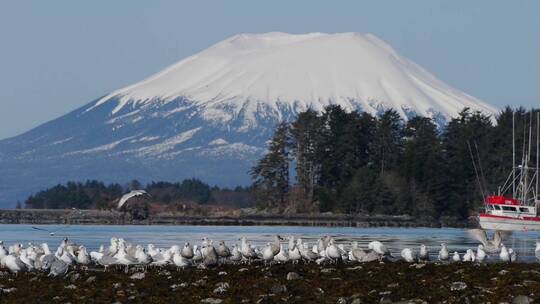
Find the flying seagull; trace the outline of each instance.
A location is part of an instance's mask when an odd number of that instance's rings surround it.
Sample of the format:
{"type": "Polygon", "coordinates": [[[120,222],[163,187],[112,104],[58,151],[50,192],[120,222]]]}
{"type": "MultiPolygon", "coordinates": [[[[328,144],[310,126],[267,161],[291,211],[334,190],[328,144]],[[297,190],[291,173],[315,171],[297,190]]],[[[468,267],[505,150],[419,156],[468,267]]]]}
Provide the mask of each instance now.
{"type": "Polygon", "coordinates": [[[43,228],[33,226],[30,228],[41,231],[45,231],[49,233],[50,236],[55,236],[56,233],[61,230],[69,226],[63,226],[55,230],[51,230],[43,228]]]}
{"type": "Polygon", "coordinates": [[[496,253],[500,251],[501,247],[502,241],[509,237],[513,233],[510,231],[501,231],[499,230],[495,231],[492,241],[488,239],[486,231],[481,229],[472,229],[468,231],[469,235],[478,241],[484,246],[484,250],[488,253],[496,253]]]}
{"type": "Polygon", "coordinates": [[[122,196],[119,201],[117,208],[118,209],[122,208],[123,205],[130,199],[137,196],[145,196],[150,197],[150,195],[144,190],[134,190],[122,196]]]}

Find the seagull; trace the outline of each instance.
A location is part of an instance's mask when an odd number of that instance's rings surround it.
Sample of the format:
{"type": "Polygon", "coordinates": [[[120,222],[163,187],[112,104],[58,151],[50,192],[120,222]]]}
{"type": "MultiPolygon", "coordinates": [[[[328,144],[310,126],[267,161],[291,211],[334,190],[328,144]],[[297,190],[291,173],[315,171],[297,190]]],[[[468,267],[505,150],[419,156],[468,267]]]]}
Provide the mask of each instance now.
{"type": "Polygon", "coordinates": [[[411,263],[415,262],[416,260],[416,254],[412,249],[408,248],[404,248],[401,252],[401,256],[406,262],[411,263]]]}
{"type": "Polygon", "coordinates": [[[479,263],[481,263],[486,259],[487,255],[482,244],[479,244],[477,249],[476,258],[479,263]]]}
{"type": "Polygon", "coordinates": [[[267,243],[262,252],[262,259],[266,262],[264,263],[270,262],[274,260],[275,255],[273,251],[270,243],[267,243]]]}
{"type": "Polygon", "coordinates": [[[194,254],[192,260],[193,262],[197,263],[203,260],[203,257],[201,251],[196,244],[195,246],[194,244],[193,251],[194,251],[193,254],[194,254]]]}
{"type": "MultiPolygon", "coordinates": [[[[239,240],[241,240],[241,245],[240,250],[244,258],[250,261],[253,259],[257,258],[257,255],[255,251],[248,243],[246,238],[244,237],[243,237],[239,240]]],[[[279,252],[279,247],[278,250],[279,252]]]]}
{"type": "Polygon", "coordinates": [[[508,251],[510,259],[510,262],[513,263],[517,261],[517,253],[512,249],[514,248],[509,248],[508,251]]]}
{"type": "Polygon", "coordinates": [[[466,253],[463,257],[463,262],[474,262],[475,260],[475,255],[472,249],[467,249],[466,253]]]}
{"type": "Polygon", "coordinates": [[[121,209],[128,200],[134,197],[141,196],[145,196],[150,197],[150,195],[144,190],[134,190],[124,195],[120,198],[120,199],[117,206],[117,209],[121,209]]]}
{"type": "Polygon", "coordinates": [[[468,231],[469,235],[478,241],[484,246],[484,250],[488,253],[499,253],[501,245],[503,240],[509,237],[513,233],[508,231],[501,231],[499,230],[495,231],[494,235],[492,240],[488,240],[486,231],[482,229],[472,229],[468,231]]]}
{"type": "Polygon", "coordinates": [[[0,244],[0,267],[5,267],[4,259],[8,254],[8,252],[2,242],[2,244],[0,244]]]}
{"type": "Polygon", "coordinates": [[[368,244],[368,248],[374,251],[378,254],[383,256],[388,255],[390,255],[390,252],[388,248],[383,244],[379,241],[373,241],[368,244]]]}
{"type": "Polygon", "coordinates": [[[57,277],[58,276],[64,276],[67,272],[70,266],[61,260],[57,259],[57,260],[53,262],[50,266],[50,269],[49,276],[57,277]]]}
{"type": "Polygon", "coordinates": [[[188,241],[184,244],[184,246],[181,251],[181,255],[185,258],[188,259],[192,259],[194,255],[193,249],[188,241]]]}
{"type": "Polygon", "coordinates": [[[190,266],[190,264],[189,260],[182,256],[181,252],[179,248],[177,248],[174,252],[173,257],[172,259],[174,264],[178,267],[183,268],[190,266]]]}
{"type": "Polygon", "coordinates": [[[78,248],[80,248],[77,254],[77,256],[76,260],[78,264],[83,265],[87,265],[89,264],[91,260],[90,256],[87,251],[85,246],[81,246],[78,248]]]}
{"type": "Polygon", "coordinates": [[[299,248],[295,245],[293,249],[288,248],[290,249],[288,250],[289,258],[292,262],[293,264],[297,264],[302,258],[299,248]]]}
{"type": "Polygon", "coordinates": [[[212,244],[208,244],[208,245],[202,247],[201,254],[202,252],[203,258],[203,264],[206,266],[214,266],[218,264],[218,256],[216,251],[213,245],[212,244]]]}
{"type": "Polygon", "coordinates": [[[224,259],[222,260],[226,259],[231,256],[231,253],[229,248],[225,245],[224,241],[220,241],[217,248],[216,247],[216,252],[219,258],[224,259]]]}
{"type": "Polygon", "coordinates": [[[341,259],[341,254],[340,249],[337,247],[333,238],[331,238],[328,243],[328,245],[326,248],[325,252],[326,257],[327,257],[333,261],[336,262],[341,259]]]}
{"type": "Polygon", "coordinates": [[[280,250],[277,255],[274,256],[274,260],[275,260],[279,263],[287,263],[289,260],[289,256],[287,251],[285,251],[282,244],[280,244],[280,250]]]}
{"type": "Polygon", "coordinates": [[[150,255],[146,253],[144,246],[138,245],[136,247],[135,257],[140,265],[147,265],[151,263],[152,261],[152,259],[150,255]]]}
{"type": "Polygon", "coordinates": [[[461,259],[458,252],[456,250],[453,254],[452,259],[455,262],[460,262],[461,260],[461,259]]]}
{"type": "Polygon", "coordinates": [[[540,260],[540,242],[537,242],[536,245],[535,252],[535,256],[537,260],[540,260]]]}
{"type": "Polygon", "coordinates": [[[449,258],[449,254],[446,243],[442,243],[441,246],[441,248],[438,255],[438,259],[441,261],[447,261],[449,258]]]}
{"type": "Polygon", "coordinates": [[[288,250],[289,252],[295,249],[296,247],[296,242],[294,238],[295,237],[291,235],[291,236],[288,237],[288,250]]]}
{"type": "Polygon", "coordinates": [[[238,248],[236,244],[235,243],[232,247],[232,250],[230,258],[229,257],[230,261],[231,261],[235,263],[241,261],[242,259],[242,255],[238,248]]]}
{"type": "Polygon", "coordinates": [[[109,256],[107,255],[103,255],[100,259],[96,260],[96,263],[105,267],[105,272],[109,266],[118,264],[118,260],[114,257],[109,256]]]}
{"type": "Polygon", "coordinates": [[[505,262],[511,262],[509,250],[508,252],[507,248],[503,245],[501,247],[499,256],[502,261],[505,262]]]}
{"type": "Polygon", "coordinates": [[[43,228],[32,226],[31,228],[35,230],[43,231],[48,232],[50,236],[55,236],[57,232],[58,232],[70,226],[63,226],[55,230],[51,230],[43,228]]]}
{"type": "Polygon", "coordinates": [[[297,245],[299,248],[301,256],[307,261],[313,261],[317,259],[318,258],[318,254],[309,249],[309,245],[306,243],[302,243],[302,246],[298,246],[298,243],[297,245]]]}
{"type": "Polygon", "coordinates": [[[429,261],[429,253],[426,246],[423,244],[421,244],[421,246],[419,254],[419,260],[425,262],[429,261]]]}
{"type": "Polygon", "coordinates": [[[5,260],[5,264],[8,269],[12,272],[16,274],[19,272],[23,272],[26,271],[26,264],[21,261],[20,258],[11,254],[7,256],[6,256],[4,260],[5,260]]]}
{"type": "Polygon", "coordinates": [[[137,259],[127,254],[126,249],[122,244],[119,249],[117,254],[114,256],[117,260],[117,263],[126,266],[126,272],[128,272],[128,267],[132,265],[134,265],[138,263],[137,259]]]}
{"type": "Polygon", "coordinates": [[[27,269],[27,270],[31,271],[34,269],[34,265],[33,261],[28,258],[27,252],[28,251],[24,250],[20,253],[22,254],[19,256],[20,261],[24,263],[27,269]]]}

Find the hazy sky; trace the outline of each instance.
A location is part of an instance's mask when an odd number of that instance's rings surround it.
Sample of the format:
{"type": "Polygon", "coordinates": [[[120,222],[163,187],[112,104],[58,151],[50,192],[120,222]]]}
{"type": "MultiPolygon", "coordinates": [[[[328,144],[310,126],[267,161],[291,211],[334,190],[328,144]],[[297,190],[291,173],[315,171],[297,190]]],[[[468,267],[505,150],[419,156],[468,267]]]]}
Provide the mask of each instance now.
{"type": "Polygon", "coordinates": [[[133,0],[53,1],[2,0],[0,4],[0,138],[13,136],[81,106],[113,90],[141,79],[183,58],[237,33],[279,31],[295,33],[316,32],[358,32],[375,34],[393,46],[398,52],[423,66],[442,80],[474,96],[499,107],[506,105],[540,106],[540,1],[379,1],[275,1],[137,1],[133,0]]]}

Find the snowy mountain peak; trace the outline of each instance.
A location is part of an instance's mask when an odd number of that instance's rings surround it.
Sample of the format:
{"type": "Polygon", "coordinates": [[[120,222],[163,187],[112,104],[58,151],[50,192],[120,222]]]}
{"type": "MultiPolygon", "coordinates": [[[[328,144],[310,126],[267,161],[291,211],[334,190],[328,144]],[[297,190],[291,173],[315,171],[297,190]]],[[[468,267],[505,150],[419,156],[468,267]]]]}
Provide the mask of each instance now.
{"type": "Polygon", "coordinates": [[[222,41],[159,72],[142,81],[116,91],[97,101],[89,110],[109,101],[116,103],[112,111],[113,115],[121,111],[126,105],[141,106],[167,102],[181,98],[191,105],[199,107],[205,120],[228,123],[242,114],[244,121],[242,128],[256,127],[256,114],[272,115],[281,120],[284,109],[294,114],[307,109],[322,110],[327,104],[338,104],[349,110],[357,109],[375,114],[383,109],[394,108],[405,118],[415,115],[450,118],[455,116],[465,107],[491,114],[496,112],[495,108],[440,81],[421,67],[402,57],[383,41],[370,34],[350,33],[327,34],[323,33],[295,34],[274,32],[262,34],[239,34],[222,41]]]}

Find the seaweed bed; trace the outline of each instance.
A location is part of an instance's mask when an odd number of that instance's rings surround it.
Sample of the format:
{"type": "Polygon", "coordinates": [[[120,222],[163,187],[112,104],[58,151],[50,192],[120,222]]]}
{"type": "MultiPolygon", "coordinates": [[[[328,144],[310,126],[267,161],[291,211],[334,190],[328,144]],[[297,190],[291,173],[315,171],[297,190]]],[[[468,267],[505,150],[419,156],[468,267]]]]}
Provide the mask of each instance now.
{"type": "Polygon", "coordinates": [[[262,264],[242,265],[224,265],[210,269],[200,269],[153,268],[142,274],[139,269],[130,269],[128,274],[123,269],[111,269],[105,272],[101,269],[78,270],[72,271],[64,278],[52,278],[40,273],[22,273],[16,276],[4,271],[0,272],[0,303],[220,303],[408,303],[536,303],[540,296],[540,264],[518,263],[514,264],[492,263],[479,265],[467,263],[437,264],[408,264],[403,262],[385,263],[327,265],[305,264],[294,265],[290,264],[266,266],[262,264]]]}

